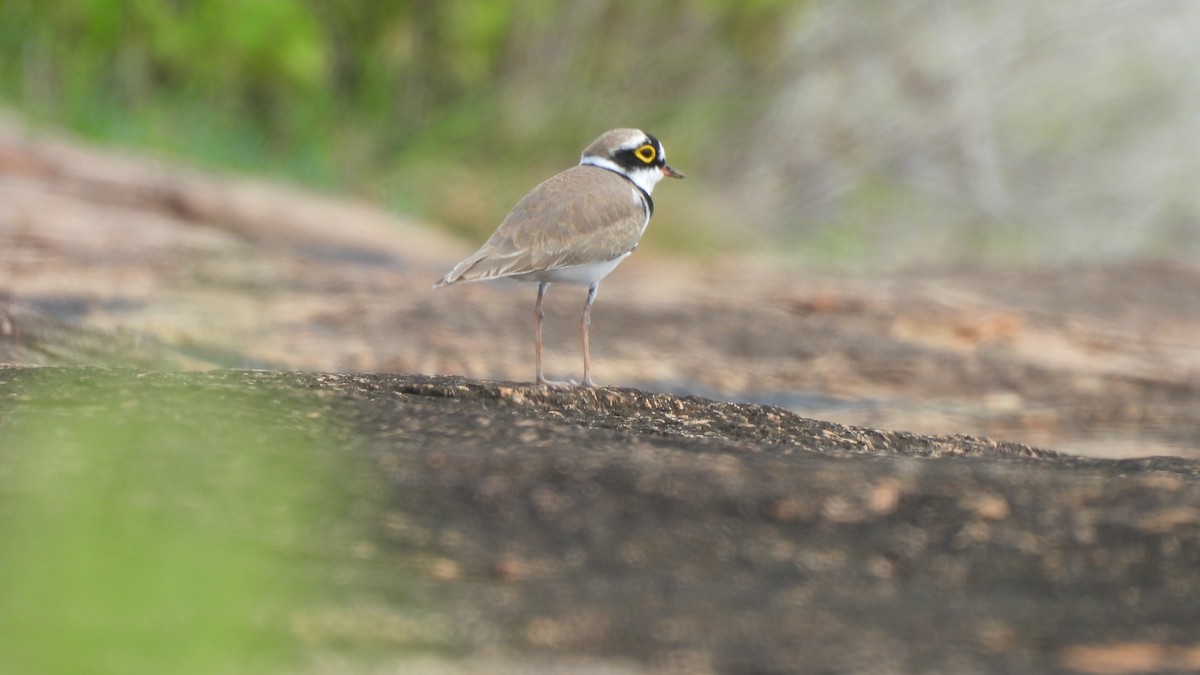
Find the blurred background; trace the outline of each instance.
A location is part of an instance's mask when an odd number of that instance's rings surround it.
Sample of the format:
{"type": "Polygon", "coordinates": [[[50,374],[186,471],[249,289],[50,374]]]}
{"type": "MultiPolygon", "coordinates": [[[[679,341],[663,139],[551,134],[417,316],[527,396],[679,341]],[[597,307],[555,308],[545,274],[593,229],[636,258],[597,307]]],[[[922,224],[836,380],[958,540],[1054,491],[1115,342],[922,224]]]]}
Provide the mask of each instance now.
{"type": "MultiPolygon", "coordinates": [[[[409,596],[412,586],[458,579],[458,567],[378,552],[370,536],[311,515],[343,512],[415,538],[425,524],[383,514],[365,478],[405,467],[344,466],[354,441],[332,406],[312,419],[277,391],[243,391],[241,371],[216,371],[203,389],[175,383],[166,373],[217,367],[340,372],[447,374],[526,382],[532,377],[531,288],[477,283],[434,292],[430,284],[489,234],[530,186],[577,162],[580,151],[605,129],[634,125],[658,136],[687,180],[657,190],[655,218],[639,251],[606,281],[593,315],[592,356],[598,383],[780,405],[804,416],[874,428],[985,436],[1100,457],[1200,456],[1200,4],[1192,0],[1011,0],[1007,2],[776,0],[411,0],[0,0],[0,364],[134,366],[139,374],[0,368],[0,604],[0,660],[14,672],[229,672],[254,662],[288,673],[297,638],[313,651],[443,650],[456,637],[409,596]]],[[[578,319],[582,293],[557,287],[547,299],[547,374],[579,377],[578,319]]],[[[314,672],[383,672],[325,667],[314,672]]]]}
{"type": "Polygon", "coordinates": [[[64,126],[104,142],[154,150],[212,167],[279,176],[325,191],[354,194],[437,224],[474,241],[487,235],[525,188],[575,162],[581,148],[606,128],[637,125],[662,138],[674,165],[689,174],[688,190],[662,190],[646,247],[692,257],[734,250],[767,252],[817,268],[884,268],[990,262],[1194,257],[1200,246],[1200,69],[1200,5],[1186,0],[1083,0],[962,3],[934,0],[876,3],[768,0],[682,0],[670,2],[440,0],[348,3],[329,0],[5,0],[0,6],[0,101],[36,122],[64,126]]]}

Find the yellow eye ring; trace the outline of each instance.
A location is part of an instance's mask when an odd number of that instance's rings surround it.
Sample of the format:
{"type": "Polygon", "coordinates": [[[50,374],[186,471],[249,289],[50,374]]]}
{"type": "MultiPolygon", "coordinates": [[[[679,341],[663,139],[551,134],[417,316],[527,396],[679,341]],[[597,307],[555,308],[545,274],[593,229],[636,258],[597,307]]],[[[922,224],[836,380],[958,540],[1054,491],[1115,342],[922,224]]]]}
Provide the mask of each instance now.
{"type": "Polygon", "coordinates": [[[645,163],[648,164],[652,163],[655,159],[657,154],[654,146],[647,144],[636,149],[634,154],[645,163]]]}

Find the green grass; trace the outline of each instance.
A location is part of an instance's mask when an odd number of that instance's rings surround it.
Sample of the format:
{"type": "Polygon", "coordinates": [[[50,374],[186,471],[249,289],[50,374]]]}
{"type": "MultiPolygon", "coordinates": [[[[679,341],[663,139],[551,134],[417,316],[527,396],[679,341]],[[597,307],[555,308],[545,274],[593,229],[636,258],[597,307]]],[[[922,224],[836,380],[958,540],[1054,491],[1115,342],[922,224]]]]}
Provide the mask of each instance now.
{"type": "MultiPolygon", "coordinates": [[[[323,429],[337,427],[337,420],[295,415],[269,392],[141,386],[135,377],[98,375],[83,383],[77,372],[65,371],[32,392],[18,412],[5,408],[0,427],[0,525],[0,671],[16,673],[176,673],[287,672],[314,652],[347,640],[325,616],[349,615],[355,598],[366,594],[394,617],[414,610],[405,600],[406,577],[390,568],[383,574],[357,564],[352,552],[366,529],[349,515],[369,516],[370,482],[357,472],[355,454],[323,429]]],[[[367,632],[347,644],[354,653],[422,649],[429,646],[367,632]]],[[[429,631],[412,639],[431,640],[429,631]]]]}

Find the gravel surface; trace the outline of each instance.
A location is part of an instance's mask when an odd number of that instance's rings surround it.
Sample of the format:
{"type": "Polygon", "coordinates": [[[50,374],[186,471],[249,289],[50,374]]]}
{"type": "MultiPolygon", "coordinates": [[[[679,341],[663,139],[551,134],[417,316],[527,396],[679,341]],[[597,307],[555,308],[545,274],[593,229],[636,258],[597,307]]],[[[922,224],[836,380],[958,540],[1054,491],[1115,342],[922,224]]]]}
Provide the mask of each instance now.
{"type": "Polygon", "coordinates": [[[279,462],[288,462],[289,449],[270,446],[271,428],[322,439],[321,450],[353,470],[336,487],[354,501],[343,517],[359,538],[297,544],[291,559],[340,579],[332,606],[302,611],[293,628],[315,667],[365,672],[364,660],[330,661],[346,643],[370,646],[374,664],[404,662],[434,643],[446,668],[474,669],[481,654],[514,668],[542,659],[546,669],[585,658],[583,672],[781,672],[1042,672],[1065,668],[1089,673],[1198,668],[1200,617],[1200,463],[1176,458],[1113,460],[1082,458],[974,438],[889,433],[800,418],[782,409],[616,389],[551,391],[541,387],[440,377],[240,371],[177,374],[83,368],[0,369],[0,408],[8,430],[33,411],[65,422],[97,417],[118,426],[143,417],[171,420],[180,437],[239,439],[247,425],[256,431],[237,447],[211,447],[211,452],[242,456],[262,442],[279,462]],[[204,414],[219,400],[244,414],[204,414]]]}

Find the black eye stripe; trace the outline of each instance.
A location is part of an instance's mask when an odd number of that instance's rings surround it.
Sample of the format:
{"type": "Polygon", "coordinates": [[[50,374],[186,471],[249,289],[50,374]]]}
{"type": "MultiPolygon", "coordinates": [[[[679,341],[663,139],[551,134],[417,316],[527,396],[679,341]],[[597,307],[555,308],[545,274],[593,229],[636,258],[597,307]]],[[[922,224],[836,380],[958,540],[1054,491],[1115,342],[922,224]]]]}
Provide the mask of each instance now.
{"type": "Polygon", "coordinates": [[[665,163],[661,146],[654,137],[648,137],[647,141],[634,148],[624,149],[618,151],[612,155],[613,161],[620,166],[629,169],[643,169],[649,167],[661,166],[665,163]],[[639,153],[648,154],[651,158],[647,162],[639,153]]]}

